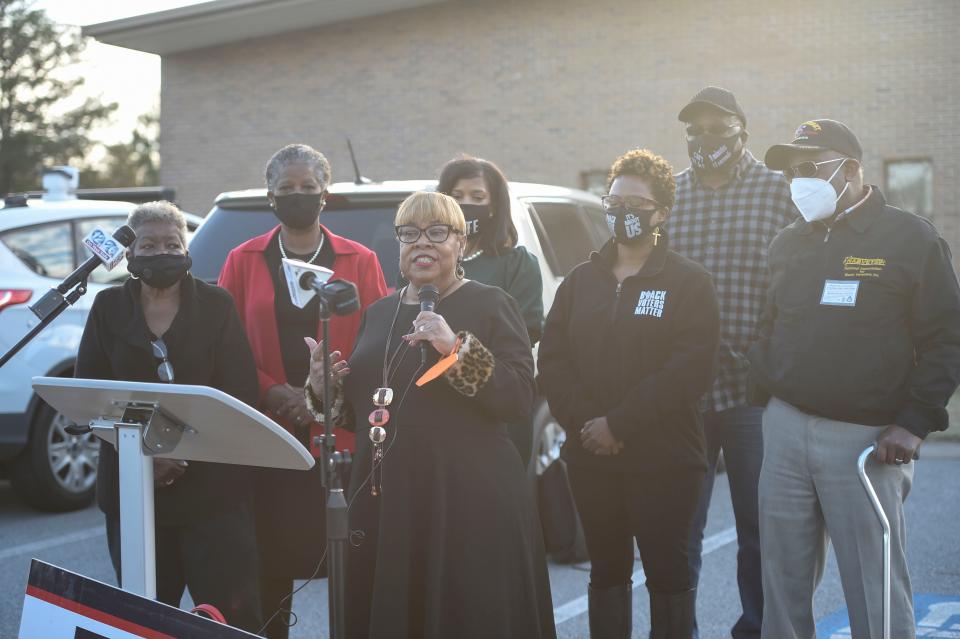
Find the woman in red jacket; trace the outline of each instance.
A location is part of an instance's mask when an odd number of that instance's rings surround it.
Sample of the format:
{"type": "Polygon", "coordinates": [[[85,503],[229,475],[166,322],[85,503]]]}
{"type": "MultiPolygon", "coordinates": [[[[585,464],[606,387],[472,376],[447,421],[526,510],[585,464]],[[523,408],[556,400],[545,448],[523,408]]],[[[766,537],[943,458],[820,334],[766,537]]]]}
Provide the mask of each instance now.
{"type": "MultiPolygon", "coordinates": [[[[250,240],[230,251],[218,283],[233,295],[253,351],[258,373],[260,409],[290,430],[306,447],[323,431],[306,408],[302,387],[309,371],[309,353],[304,337],[320,339],[319,300],[315,298],[301,310],[291,303],[283,277],[281,257],[295,259],[332,269],[335,277],[356,283],[363,309],[387,294],[387,289],[376,253],[359,244],[331,233],[319,221],[331,175],[329,162],[322,154],[305,144],[288,145],[273,155],[266,167],[267,196],[281,225],[266,234],[250,240]]],[[[310,578],[317,569],[325,544],[324,502],[318,464],[311,472],[258,469],[256,481],[256,517],[260,559],[262,612],[266,621],[281,607],[289,609],[294,578],[310,578]]],[[[331,319],[330,344],[336,358],[350,356],[362,317],[360,313],[331,319]]],[[[287,637],[286,615],[276,615],[266,631],[270,639],[287,637]]],[[[353,449],[353,434],[337,429],[337,449],[353,449]]]]}

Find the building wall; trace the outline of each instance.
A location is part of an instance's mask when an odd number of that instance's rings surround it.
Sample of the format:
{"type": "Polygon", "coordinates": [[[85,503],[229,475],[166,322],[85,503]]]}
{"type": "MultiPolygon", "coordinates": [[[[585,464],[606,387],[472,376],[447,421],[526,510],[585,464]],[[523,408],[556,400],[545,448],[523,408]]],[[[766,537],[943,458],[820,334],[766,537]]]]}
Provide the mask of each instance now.
{"type": "Polygon", "coordinates": [[[960,197],[960,86],[958,82],[960,3],[953,0],[806,0],[731,0],[721,3],[686,0],[454,0],[444,4],[164,57],[163,61],[161,154],[163,183],[174,186],[185,209],[205,212],[220,191],[262,186],[262,168],[273,151],[289,142],[306,142],[324,151],[332,161],[335,180],[352,180],[345,139],[351,137],[364,173],[374,179],[431,178],[448,158],[463,150],[496,161],[511,179],[579,186],[581,171],[605,169],[619,153],[640,145],[664,154],[678,170],[687,166],[685,142],[675,114],[700,87],[713,83],[734,90],[747,113],[751,149],[759,158],[771,143],[789,140],[798,123],[825,116],[845,121],[861,138],[868,181],[882,184],[884,160],[919,157],[932,159],[934,170],[934,220],[955,246],[960,246],[960,224],[953,208],[960,197]]]}

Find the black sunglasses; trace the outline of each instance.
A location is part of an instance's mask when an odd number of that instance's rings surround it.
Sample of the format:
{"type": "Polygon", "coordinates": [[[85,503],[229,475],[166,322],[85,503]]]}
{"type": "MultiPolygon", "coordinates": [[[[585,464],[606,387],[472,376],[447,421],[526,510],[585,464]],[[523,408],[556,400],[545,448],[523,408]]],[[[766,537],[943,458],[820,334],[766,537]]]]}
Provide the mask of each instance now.
{"type": "Polygon", "coordinates": [[[814,178],[818,173],[820,165],[829,164],[835,162],[839,162],[848,158],[836,158],[834,159],[819,162],[811,161],[805,161],[786,168],[782,170],[783,175],[789,180],[800,177],[805,178],[814,178]]]}
{"type": "Polygon", "coordinates": [[[433,243],[441,243],[446,242],[449,237],[451,232],[459,234],[460,231],[447,224],[434,224],[425,229],[421,229],[414,225],[402,225],[395,227],[396,235],[400,242],[406,244],[412,244],[418,241],[422,235],[426,235],[427,239],[433,243]]]}
{"type": "Polygon", "coordinates": [[[174,371],[168,355],[168,349],[161,337],[156,340],[151,342],[154,357],[162,360],[157,369],[157,374],[161,381],[171,384],[174,380],[174,371]]]}
{"type": "Polygon", "coordinates": [[[742,125],[738,124],[715,123],[705,127],[699,125],[693,124],[686,126],[686,133],[688,140],[704,134],[708,134],[725,137],[733,134],[734,129],[740,129],[742,125]]]}

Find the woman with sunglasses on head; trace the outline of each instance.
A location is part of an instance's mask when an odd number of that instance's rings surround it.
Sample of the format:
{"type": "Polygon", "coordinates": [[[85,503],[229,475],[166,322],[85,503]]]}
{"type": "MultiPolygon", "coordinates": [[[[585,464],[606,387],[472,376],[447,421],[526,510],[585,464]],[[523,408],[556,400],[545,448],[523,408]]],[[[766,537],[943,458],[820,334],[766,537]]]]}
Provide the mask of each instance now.
{"type": "MultiPolygon", "coordinates": [[[[312,445],[314,437],[323,434],[323,428],[308,412],[302,388],[308,373],[309,352],[303,338],[318,338],[321,331],[319,297],[315,297],[301,309],[292,303],[283,273],[282,259],[288,258],[332,269],[332,278],[342,278],[357,285],[362,309],[387,293],[377,254],[359,243],[334,234],[320,222],[331,180],[331,166],[324,155],[306,144],[290,144],[277,151],[266,164],[265,177],[268,199],[279,224],[268,232],[243,243],[229,253],[218,282],[233,295],[254,354],[260,390],[260,409],[280,423],[319,458],[320,448],[312,445]]],[[[294,581],[321,575],[326,525],[321,469],[319,464],[307,472],[278,469],[255,469],[255,509],[261,564],[260,588],[267,636],[271,639],[284,639],[289,635],[287,615],[277,610],[290,610],[294,581]]],[[[360,313],[330,318],[330,348],[349,357],[360,326],[360,313]]],[[[338,450],[354,450],[353,434],[339,429],[336,433],[338,450]]]]}
{"type": "MultiPolygon", "coordinates": [[[[500,289],[466,279],[461,263],[466,243],[466,222],[456,201],[442,193],[414,193],[401,204],[396,217],[401,270],[410,284],[367,308],[357,344],[349,360],[332,357],[334,420],[357,431],[357,448],[350,487],[350,527],[353,532],[347,567],[347,629],[351,638],[499,638],[533,639],[555,636],[546,561],[534,504],[524,481],[524,469],[508,437],[506,423],[527,420],[534,401],[533,360],[527,332],[516,302],[500,289]],[[434,311],[421,311],[421,299],[431,288],[436,300],[434,311]]],[[[314,346],[306,391],[311,409],[319,418],[323,411],[323,362],[319,346],[314,346]]]]}
{"type": "MultiPolygon", "coordinates": [[[[189,271],[191,262],[186,246],[185,216],[172,204],[160,201],[139,205],[126,222],[138,236],[127,252],[127,267],[132,276],[124,284],[99,292],[93,303],[79,348],[75,374],[79,378],[213,386],[254,407],[258,396],[255,363],[231,296],[222,289],[193,278],[189,271]]],[[[249,487],[245,474],[235,466],[154,458],[157,599],[178,607],[186,587],[195,602],[212,604],[220,610],[231,625],[256,633],[261,624],[257,578],[257,554],[249,487]]],[[[114,446],[102,443],[98,466],[97,503],[106,516],[108,549],[119,582],[121,576],[118,459],[114,446]]]]}
{"type": "Polygon", "coordinates": [[[602,199],[613,238],[563,280],[547,318],[539,352],[538,383],[554,416],[568,433],[563,452],[590,556],[589,622],[592,639],[624,639],[631,636],[634,541],[639,549],[650,598],[652,639],[691,639],[693,631],[694,590],[688,565],[689,537],[707,464],[698,400],[711,385],[719,337],[719,312],[711,277],[701,266],[669,250],[664,227],[674,201],[675,186],[671,164],[647,150],[634,150],[616,159],[608,177],[609,194],[602,199]]]}

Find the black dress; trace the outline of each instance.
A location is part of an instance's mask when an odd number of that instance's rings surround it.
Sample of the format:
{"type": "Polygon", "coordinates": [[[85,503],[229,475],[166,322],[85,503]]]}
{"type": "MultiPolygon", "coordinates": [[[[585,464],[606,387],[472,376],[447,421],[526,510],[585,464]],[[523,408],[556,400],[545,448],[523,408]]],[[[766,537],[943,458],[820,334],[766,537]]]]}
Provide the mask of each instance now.
{"type": "MultiPolygon", "coordinates": [[[[548,575],[539,525],[523,468],[506,431],[506,422],[527,416],[534,400],[533,364],[527,332],[515,301],[500,289],[469,281],[438,303],[437,309],[455,332],[468,331],[484,346],[474,349],[457,365],[458,369],[486,347],[496,363],[479,372],[480,379],[490,375],[474,395],[444,376],[419,389],[413,383],[422,369],[419,349],[400,346],[420,308],[415,305],[401,305],[392,333],[391,324],[398,307],[401,291],[368,307],[344,386],[345,416],[357,431],[357,450],[351,483],[351,544],[347,569],[348,634],[353,637],[428,638],[534,638],[555,636],[548,575]],[[371,496],[372,445],[368,435],[373,391],[382,385],[385,343],[390,333],[390,354],[400,348],[390,386],[394,391],[379,497],[371,496]]],[[[427,367],[439,359],[431,347],[427,367]]]]}
{"type": "MultiPolygon", "coordinates": [[[[261,588],[264,599],[264,616],[269,617],[277,609],[280,600],[293,590],[293,579],[305,579],[314,575],[322,559],[326,525],[320,464],[308,471],[259,468],[254,470],[258,545],[261,550],[261,588]],[[267,581],[281,581],[283,584],[268,584],[267,581]],[[290,525],[294,519],[298,525],[290,525]]],[[[310,353],[303,336],[315,337],[320,320],[319,298],[315,297],[302,309],[293,305],[283,276],[279,241],[280,233],[275,233],[264,252],[275,293],[274,310],[277,322],[279,343],[286,379],[296,386],[302,385],[309,372],[310,353]]],[[[329,241],[325,239],[315,264],[332,270],[336,257],[329,241]]],[[[295,428],[294,435],[309,450],[309,425],[301,429],[295,428]]],[[[311,256],[288,252],[289,257],[307,262],[311,256]]],[[[278,628],[270,636],[284,636],[284,629],[278,628]]],[[[319,574],[325,573],[325,566],[319,574]]]]}
{"type": "MultiPolygon", "coordinates": [[[[517,302],[532,346],[539,341],[542,333],[544,318],[542,279],[538,259],[522,245],[503,250],[499,255],[485,252],[463,262],[466,277],[474,281],[501,288],[517,302]]],[[[529,464],[532,455],[533,441],[533,426],[532,417],[508,424],[508,434],[518,451],[525,467],[529,464]]],[[[403,288],[408,282],[400,273],[397,288],[403,288]]]]}

